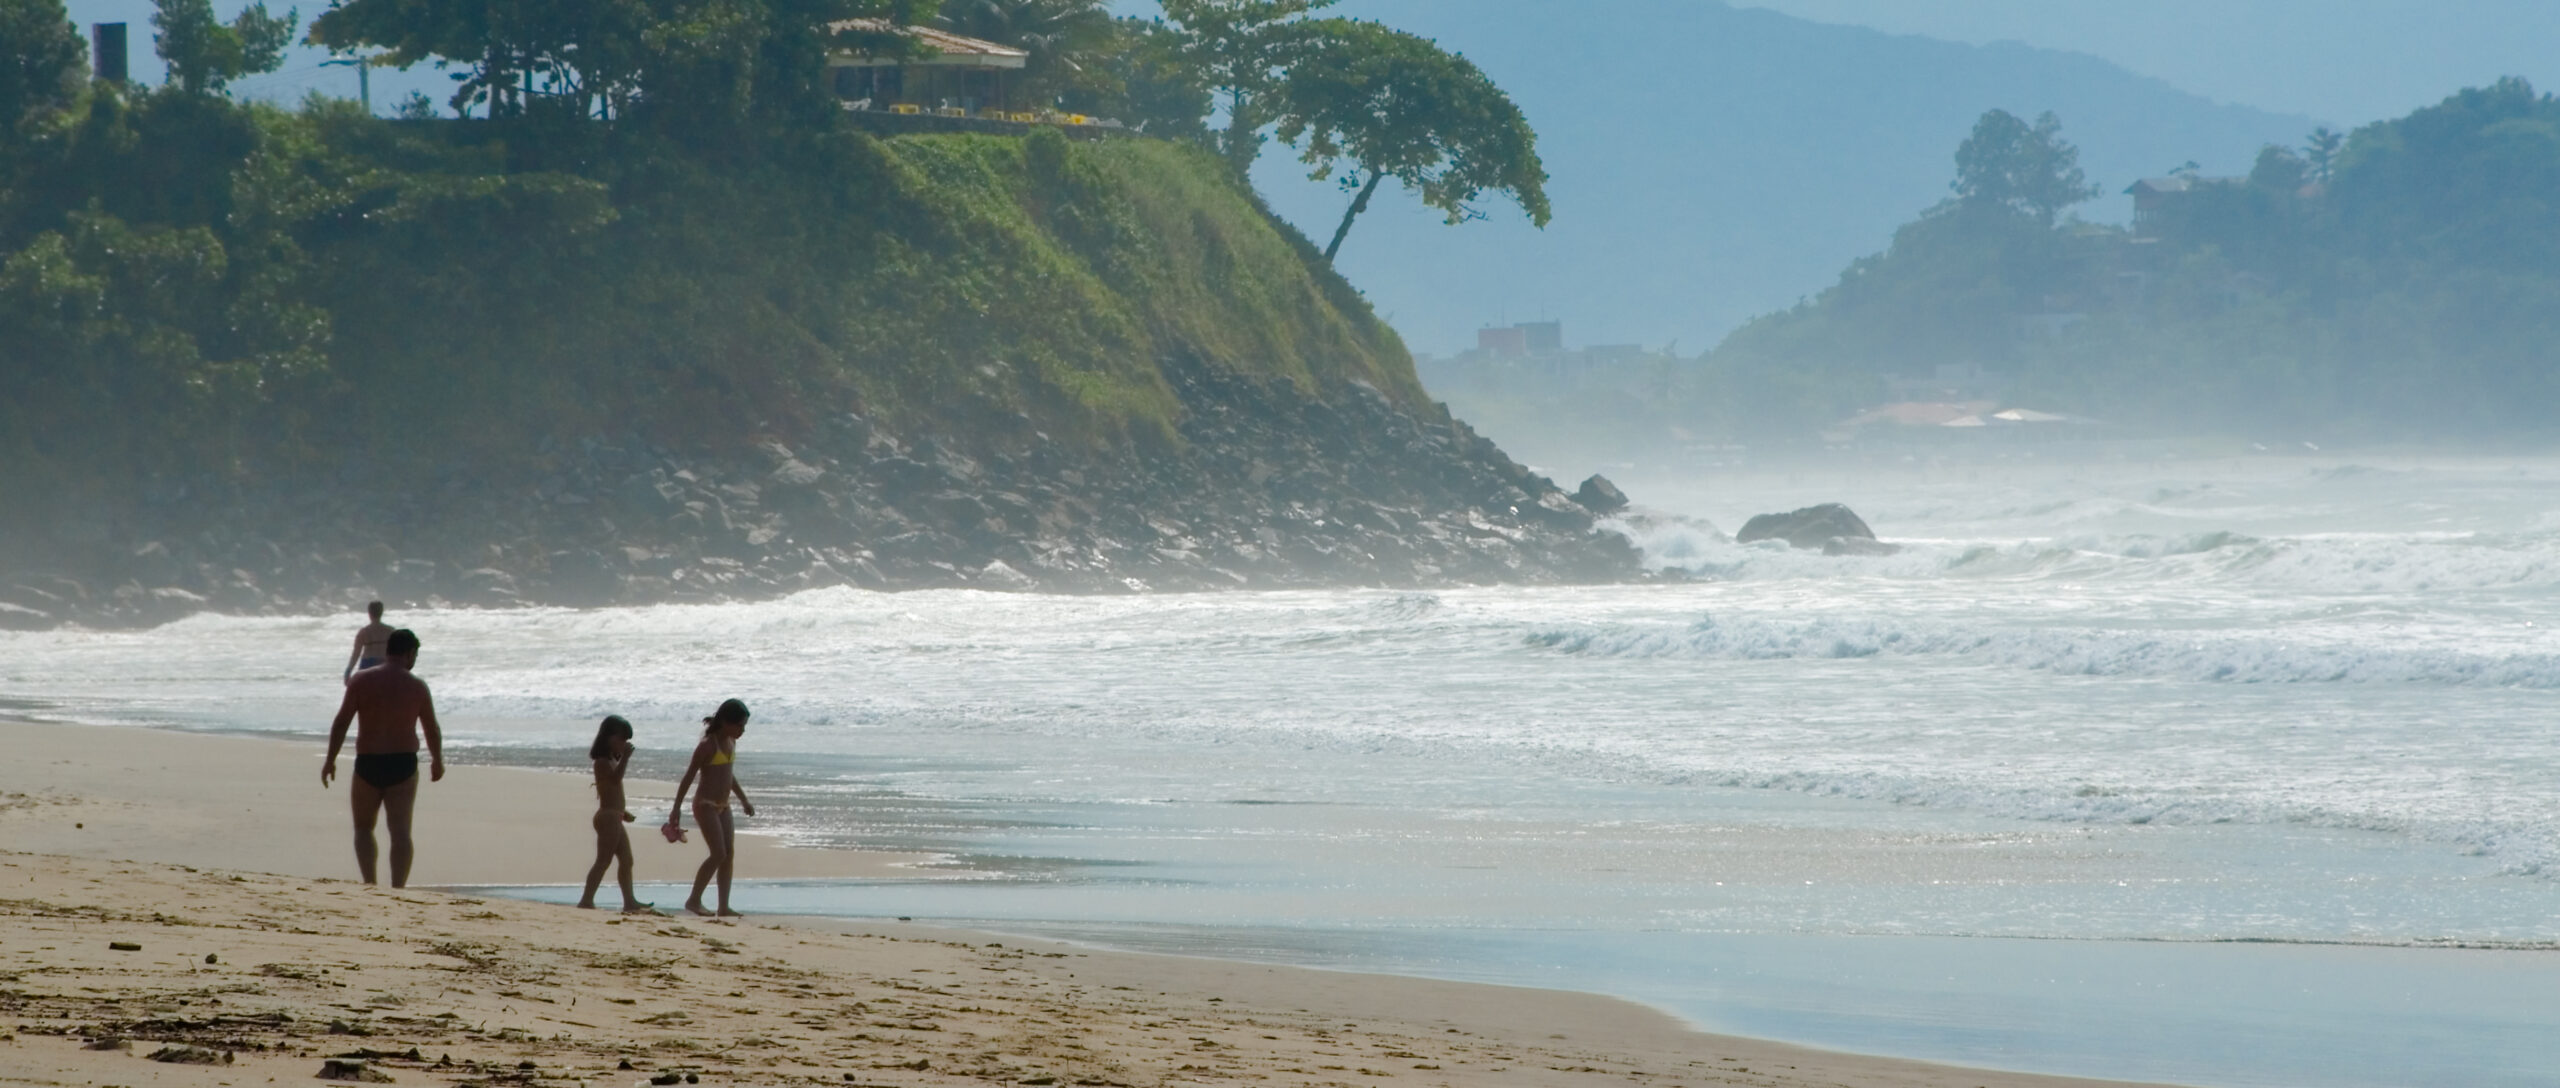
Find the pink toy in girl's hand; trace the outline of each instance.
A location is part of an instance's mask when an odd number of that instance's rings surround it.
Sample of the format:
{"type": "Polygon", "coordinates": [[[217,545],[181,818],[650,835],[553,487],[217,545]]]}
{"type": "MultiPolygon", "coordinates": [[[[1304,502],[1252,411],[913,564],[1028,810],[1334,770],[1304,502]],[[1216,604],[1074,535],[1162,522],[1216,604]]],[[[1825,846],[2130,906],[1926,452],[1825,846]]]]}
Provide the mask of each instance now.
{"type": "Polygon", "coordinates": [[[662,826],[661,833],[668,843],[682,843],[687,841],[688,835],[687,831],[679,825],[671,823],[662,826]]]}

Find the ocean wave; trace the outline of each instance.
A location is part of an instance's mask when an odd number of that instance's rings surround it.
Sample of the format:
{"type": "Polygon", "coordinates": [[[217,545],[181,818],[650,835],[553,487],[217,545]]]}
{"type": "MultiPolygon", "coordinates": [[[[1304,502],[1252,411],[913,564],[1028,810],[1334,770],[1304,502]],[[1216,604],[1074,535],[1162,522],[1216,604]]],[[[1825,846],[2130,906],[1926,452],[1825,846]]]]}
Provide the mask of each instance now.
{"type": "Polygon", "coordinates": [[[2431,843],[2457,853],[2490,860],[2500,876],[2560,881],[2560,828],[2484,818],[2391,812],[2321,803],[2300,803],[2261,793],[2205,790],[2186,791],[2155,785],[2100,786],[2088,783],[1998,784],[1971,777],[1938,777],[1881,772],[1734,769],[1670,775],[1671,780],[1697,786],[1763,790],[1984,814],[2037,823],[2138,827],[2272,826],[2389,835],[2431,843]]]}
{"type": "Polygon", "coordinates": [[[1915,620],[1823,617],[1795,619],[1707,617],[1686,625],[1606,623],[1538,628],[1521,635],[1524,645],[1541,652],[1602,657],[1688,657],[1744,660],[1849,659],[1884,656],[1969,658],[1982,663],[2067,675],[2153,678],[2236,684],[2381,683],[2560,690],[2560,652],[2500,652],[2415,644],[2388,634],[2272,633],[2258,630],[2169,632],[2086,628],[2017,628],[1915,620]]]}
{"type": "Polygon", "coordinates": [[[2265,537],[2228,529],[2171,534],[2086,535],[2017,540],[1895,540],[1901,551],[1889,556],[1827,556],[1769,541],[1741,545],[1675,526],[1656,526],[1635,540],[1653,566],[1716,581],[1833,580],[1847,578],[1902,580],[2038,578],[2265,589],[2319,596],[2484,591],[2560,594],[2560,533],[2365,534],[2265,537]]]}

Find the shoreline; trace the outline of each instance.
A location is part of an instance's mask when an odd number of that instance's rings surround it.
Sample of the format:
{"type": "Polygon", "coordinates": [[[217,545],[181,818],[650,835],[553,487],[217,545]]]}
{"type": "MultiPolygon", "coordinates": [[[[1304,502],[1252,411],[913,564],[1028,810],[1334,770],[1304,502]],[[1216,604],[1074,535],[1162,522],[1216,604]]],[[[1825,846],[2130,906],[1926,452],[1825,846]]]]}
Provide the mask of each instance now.
{"type": "MultiPolygon", "coordinates": [[[[549,771],[461,765],[421,794],[417,878],[406,892],[353,884],[343,793],[310,789],[315,752],[281,740],[1,720],[0,737],[19,757],[0,779],[0,833],[10,854],[0,879],[21,889],[0,903],[0,953],[14,955],[16,1033],[0,1045],[67,1080],[70,1074],[214,1085],[252,1072],[309,1077],[325,1051],[408,1051],[312,1037],[290,1025],[346,1019],[349,1002],[304,1007],[214,1066],[139,1063],[161,1044],[204,1047],[180,1007],[146,993],[233,970],[186,961],[160,964],[157,980],[122,978],[94,993],[78,987],[96,955],[121,965],[95,931],[123,926],[148,950],[230,929],[277,949],[255,986],[279,989],[276,963],[300,962],[343,934],[280,907],[278,895],[356,896],[371,909],[417,914],[445,948],[477,941],[493,963],[545,956],[624,932],[608,886],[595,913],[523,899],[477,900],[434,888],[576,885],[593,853],[584,793],[549,771]],[[82,1028],[113,1032],[120,1009],[134,1040],[164,1021],[152,1048],[87,1050],[82,1028]],[[65,918],[86,919],[76,948],[29,951],[34,933],[65,918]],[[111,728],[148,731],[152,744],[97,744],[111,728]],[[60,1026],[28,1018],[53,1006],[79,1009],[60,1026]]],[[[1138,1085],[1239,1077],[1307,1084],[1577,1084],[1954,1085],[2034,1088],[2121,1083],[1940,1065],[1711,1034],[1653,1007],[1606,995],[1131,951],[911,923],[759,916],[742,926],[679,915],[627,920],[645,933],[681,930],[703,955],[666,962],[691,969],[729,957],[776,972],[882,945],[941,959],[906,971],[942,977],[951,1010],[982,1017],[1029,979],[1077,989],[1081,1001],[998,1017],[988,1030],[1017,1033],[1064,1016],[1101,1044],[1058,1039],[1039,1047],[1043,1062],[1120,1062],[1119,1072],[1074,1078],[1077,1084],[1138,1085]],[[1299,1035],[1258,1031],[1212,1045],[1161,1031],[1182,1020],[1240,1027],[1298,1024],[1299,1035]],[[1339,1061],[1353,1027],[1375,1043],[1369,1065],[1339,1061]],[[1444,1059],[1379,1061],[1375,1054],[1431,1055],[1444,1059]],[[759,946],[797,940],[806,953],[759,946]]],[[[600,1047],[648,1054],[652,1025],[587,1014],[561,1039],[543,1040],[531,1025],[474,1036],[444,1027],[383,1013],[380,1033],[429,1051],[486,1043],[545,1068],[601,1058],[600,1047]]],[[[1061,1083],[979,1069],[958,1073],[900,1056],[918,1035],[856,1036],[825,1072],[784,1070],[808,1049],[721,1072],[742,1083],[1061,1083]]],[[[790,847],[741,832],[741,869],[760,880],[901,878],[928,856],[790,847]]],[[[374,954],[347,961],[373,991],[416,1002],[375,984],[421,971],[420,954],[379,929],[362,934],[374,954]]],[[[814,1023],[814,1006],[788,1004],[721,1017],[740,1021],[724,1055],[814,1023]]],[[[699,850],[652,841],[636,851],[638,880],[687,879],[699,850]]],[[[529,988],[516,987],[480,1013],[534,1022],[529,988]]],[[[398,1077],[404,1067],[459,1083],[492,1069],[438,1066],[377,1058],[398,1077]]],[[[672,790],[633,779],[635,810],[672,790]]],[[[47,1083],[0,1073],[0,1084],[47,1083]]],[[[223,1015],[221,1031],[250,1031],[223,1015]]]]}
{"type": "MultiPolygon", "coordinates": [[[[346,783],[352,763],[342,761],[340,782],[323,790],[316,782],[325,743],[303,744],[261,737],[193,733],[147,726],[89,726],[0,718],[0,745],[21,754],[27,772],[0,778],[0,829],[12,850],[142,862],[205,865],[313,879],[355,879],[346,783]],[[149,744],[94,743],[119,732],[152,738],[149,744]]],[[[415,811],[417,852],[410,886],[437,888],[579,884],[594,856],[592,792],[584,776],[532,769],[450,762],[443,782],[422,782],[415,811]]],[[[741,829],[736,840],[741,869],[763,880],[895,878],[934,858],[925,854],[788,848],[774,835],[741,829]]],[[[703,857],[699,838],[674,847],[655,836],[653,818],[672,799],[674,782],[628,778],[635,882],[689,882],[703,857]]],[[[609,874],[599,901],[615,898],[609,874]]],[[[387,865],[387,836],[376,830],[387,865]]]]}

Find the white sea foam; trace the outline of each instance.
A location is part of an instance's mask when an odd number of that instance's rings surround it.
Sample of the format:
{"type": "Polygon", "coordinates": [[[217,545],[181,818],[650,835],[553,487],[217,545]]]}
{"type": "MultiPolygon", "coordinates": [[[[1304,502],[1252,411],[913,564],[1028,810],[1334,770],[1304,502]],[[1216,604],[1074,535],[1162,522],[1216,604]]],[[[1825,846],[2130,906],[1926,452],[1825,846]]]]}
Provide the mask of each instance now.
{"type": "MultiPolygon", "coordinates": [[[[2019,883],[2021,903],[1972,898],[1922,909],[1892,895],[1719,907],[1717,918],[1860,917],[1885,930],[2043,932],[2154,935],[2233,931],[2280,939],[2374,938],[2371,913],[2408,915],[2387,939],[2556,940],[2560,862],[2560,735],[2547,727],[2560,678],[2559,475],[2438,466],[2365,472],[2278,471],[1934,481],[1848,480],[1869,495],[1780,482],[1686,508],[1717,520],[1844,497],[1904,551],[1884,557],[1826,557],[1769,543],[1737,547],[1709,528],[1654,518],[1640,544],[1703,580],[1681,585],[1052,598],[955,591],[889,595],[834,588],[758,605],[681,605],[611,610],[409,611],[456,743],[498,753],[579,746],[602,712],[632,716],[652,751],[680,748],[694,720],[731,694],[756,707],[752,752],[799,765],[808,793],[793,825],[816,837],[867,834],[857,799],[893,796],[964,812],[1043,812],[1044,826],[1109,828],[1123,808],[1210,824],[1150,829],[1146,844],[1308,834],[1317,813],[1389,812],[1494,832],[1535,815],[1539,829],[1500,833],[1529,857],[1609,826],[1710,827],[1741,821],[1814,836],[1804,866],[1896,888],[1951,864],[1932,834],[2003,826],[2178,833],[2019,883]],[[2252,881],[2290,864],[2301,882],[2243,900],[2196,890],[2154,934],[2100,903],[2115,880],[2252,881]],[[2373,899],[2381,873],[2436,873],[2544,891],[2459,893],[2422,911],[2373,899]],[[2301,834],[2361,836],[2317,866],[2286,861],[2301,834]],[[1249,833],[1220,829],[1239,801],[1290,802],[1249,833]],[[1824,845],[1837,827],[1862,828],[1851,847],[1824,845]]],[[[312,732],[327,720],[345,621],[205,616],[142,633],[0,634],[0,697],[81,719],[312,732]]],[[[1097,832],[1063,849],[1112,856],[1159,848],[1097,832]]],[[[1396,839],[1371,827],[1325,827],[1327,850],[1396,839]]],[[[981,831],[944,830],[926,845],[958,849],[981,831]]],[[[1722,862],[1666,846],[1681,867],[1722,862]]]]}
{"type": "Polygon", "coordinates": [[[1879,656],[1943,656],[2069,675],[2147,677],[2226,683],[2399,683],[2560,689],[2560,652],[2482,652],[2462,646],[2412,645],[2412,624],[2384,624],[2371,634],[2353,630],[2239,631],[2127,631],[2080,627],[2028,629],[1980,623],[1945,623],[1904,618],[1815,617],[1806,619],[1754,616],[1724,619],[1709,616],[1683,626],[1611,624],[1531,631],[1523,637],[1526,645],[1565,654],[1612,656],[1679,656],[1760,660],[1810,658],[1837,659],[1879,656]]]}

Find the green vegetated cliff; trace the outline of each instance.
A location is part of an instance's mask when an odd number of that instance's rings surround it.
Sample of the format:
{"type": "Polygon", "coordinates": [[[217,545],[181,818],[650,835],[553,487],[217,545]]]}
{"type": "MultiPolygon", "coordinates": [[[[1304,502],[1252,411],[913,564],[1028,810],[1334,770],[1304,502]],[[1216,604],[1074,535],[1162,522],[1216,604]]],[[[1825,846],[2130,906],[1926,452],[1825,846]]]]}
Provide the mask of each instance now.
{"type": "Polygon", "coordinates": [[[1088,441],[1171,434],[1176,406],[1158,364],[1173,356],[1312,390],[1362,379],[1405,401],[1419,397],[1404,350],[1344,283],[1313,263],[1197,151],[1144,139],[1074,144],[1045,129],[1034,137],[826,135],[782,161],[716,162],[639,147],[556,147],[565,134],[489,123],[380,121],[334,106],[293,113],[157,94],[138,102],[104,101],[11,191],[7,306],[14,333],[9,457],[53,476],[231,468],[245,472],[516,456],[544,439],[638,432],[666,442],[716,445],[749,434],[792,434],[829,407],[859,407],[892,423],[957,414],[1011,418],[1088,441]]]}
{"type": "Polygon", "coordinates": [[[291,112],[177,93],[99,90],[22,128],[0,192],[0,504],[0,561],[63,578],[17,607],[89,615],[77,601],[112,589],[260,608],[319,605],[406,577],[415,596],[615,600],[818,584],[970,584],[988,569],[1010,588],[1620,576],[1634,569],[1622,541],[1592,546],[1591,519],[1424,398],[1402,345],[1354,292],[1206,152],[1170,141],[950,134],[881,137],[841,125],[748,156],[680,149],[599,125],[383,120],[325,101],[291,112]],[[1355,529],[1397,539],[1402,552],[1338,534],[1355,529]],[[118,564],[140,547],[156,579],[118,564]]]}

